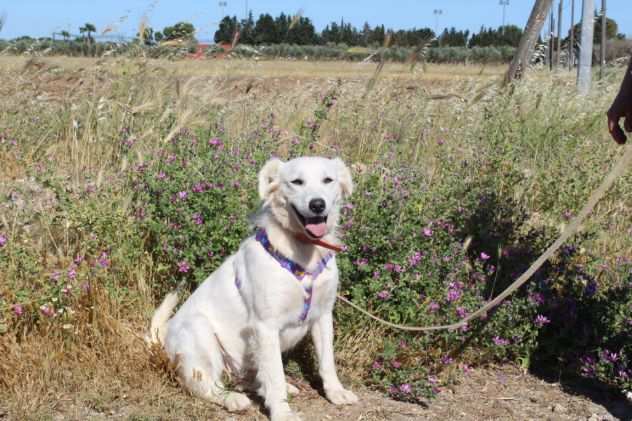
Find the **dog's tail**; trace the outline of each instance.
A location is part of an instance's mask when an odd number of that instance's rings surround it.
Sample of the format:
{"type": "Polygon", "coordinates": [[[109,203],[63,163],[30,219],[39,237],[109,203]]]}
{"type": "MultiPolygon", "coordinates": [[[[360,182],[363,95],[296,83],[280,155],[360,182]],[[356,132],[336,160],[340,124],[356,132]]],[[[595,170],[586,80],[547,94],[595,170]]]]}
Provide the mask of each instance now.
{"type": "Polygon", "coordinates": [[[172,313],[178,302],[178,295],[177,290],[168,294],[160,305],[156,310],[151,320],[150,329],[144,340],[149,344],[163,344],[167,333],[167,323],[172,313]]]}

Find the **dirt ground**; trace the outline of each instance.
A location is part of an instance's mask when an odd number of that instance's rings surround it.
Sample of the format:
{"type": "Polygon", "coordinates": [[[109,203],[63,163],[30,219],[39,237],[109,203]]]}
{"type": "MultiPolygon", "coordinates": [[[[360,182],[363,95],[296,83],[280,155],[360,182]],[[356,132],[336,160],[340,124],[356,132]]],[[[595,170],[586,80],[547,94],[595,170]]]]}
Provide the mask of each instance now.
{"type": "MultiPolygon", "coordinates": [[[[459,384],[442,390],[436,398],[420,405],[394,401],[375,391],[355,390],[360,398],[360,403],[352,406],[337,407],[327,402],[318,391],[306,384],[296,383],[302,393],[291,399],[290,404],[293,409],[300,412],[306,421],[337,420],[353,421],[404,420],[588,420],[592,421],[611,420],[632,420],[632,403],[624,398],[604,391],[598,392],[573,384],[550,383],[513,367],[499,367],[472,370],[460,380],[459,384]]],[[[240,421],[267,420],[264,409],[258,405],[243,413],[232,414],[188,396],[175,388],[167,388],[162,398],[148,397],[146,401],[135,399],[126,402],[126,395],[102,398],[108,401],[108,405],[77,405],[60,399],[60,404],[43,417],[38,416],[34,419],[69,420],[157,420],[193,420],[202,419],[240,421]]],[[[0,420],[19,420],[11,417],[0,409],[0,420]]]]}

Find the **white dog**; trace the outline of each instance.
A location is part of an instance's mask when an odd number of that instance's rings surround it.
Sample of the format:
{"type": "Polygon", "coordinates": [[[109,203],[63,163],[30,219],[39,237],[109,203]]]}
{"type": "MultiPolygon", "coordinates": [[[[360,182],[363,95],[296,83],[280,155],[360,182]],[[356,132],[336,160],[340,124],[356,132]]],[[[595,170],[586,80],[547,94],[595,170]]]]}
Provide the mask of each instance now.
{"type": "MultiPolygon", "coordinates": [[[[170,320],[170,316],[178,300],[176,293],[169,293],[152,318],[149,341],[162,343],[170,359],[178,363],[178,373],[187,389],[194,395],[221,405],[232,411],[243,410],[252,403],[245,394],[225,390],[220,379],[225,369],[244,378],[247,372],[256,372],[255,388],[263,398],[273,420],[299,420],[299,416],[292,412],[287,401],[288,388],[283,369],[281,353],[294,347],[310,330],[319,362],[319,371],[327,398],[334,404],[350,404],[358,401],[356,395],[342,386],[337,375],[334,361],[332,312],[338,285],[338,272],[334,255],[327,248],[335,248],[335,232],[342,200],[353,192],[350,171],[339,158],[333,160],[316,157],[304,157],[285,162],[275,159],[268,161],[259,174],[259,192],[263,205],[256,218],[257,233],[244,241],[236,253],[231,256],[196,290],[170,320]]],[[[293,394],[297,389],[290,386],[288,391],[293,394]]]]}

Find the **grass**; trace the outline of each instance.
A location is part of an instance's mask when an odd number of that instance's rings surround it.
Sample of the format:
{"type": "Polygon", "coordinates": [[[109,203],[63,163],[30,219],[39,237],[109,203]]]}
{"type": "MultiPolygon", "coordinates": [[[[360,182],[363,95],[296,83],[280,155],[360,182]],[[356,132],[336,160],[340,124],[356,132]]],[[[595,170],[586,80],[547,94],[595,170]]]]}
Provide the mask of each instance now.
{"type": "MultiPolygon", "coordinates": [[[[430,65],[410,72],[407,65],[387,64],[370,92],[365,89],[376,68],[371,64],[343,63],[229,61],[179,62],[112,59],[50,58],[39,60],[0,56],[0,218],[0,233],[8,238],[0,274],[0,409],[14,419],[46,419],[57,413],[71,413],[79,407],[103,413],[135,402],[142,413],[128,413],[129,417],[159,416],[165,408],[190,418],[211,417],[215,409],[183,394],[159,355],[150,353],[140,339],[161,291],[156,279],[161,267],[143,247],[144,237],[131,213],[133,190],[128,174],[184,129],[206,130],[220,122],[226,137],[239,145],[251,145],[263,125],[272,134],[274,151],[284,157],[294,138],[301,135],[301,127],[315,115],[326,95],[335,95],[335,102],[320,126],[312,152],[341,156],[353,167],[356,178],[377,168],[419,169],[428,185],[438,184],[464,162],[471,165],[458,173],[472,179],[491,178],[497,196],[511,199],[529,211],[528,226],[559,231],[565,223],[565,213],[577,211],[608,170],[619,151],[608,138],[603,115],[620,81],[621,72],[612,69],[587,98],[575,97],[571,74],[534,71],[509,94],[497,88],[504,67],[430,65]],[[77,263],[77,287],[90,280],[90,291],[68,297],[53,288],[50,281],[58,268],[67,268],[80,255],[101,256],[106,253],[111,262],[105,271],[77,263]],[[38,315],[52,293],[57,295],[66,313],[51,321],[38,315]],[[497,159],[494,166],[480,165],[483,156],[497,159]],[[22,303],[26,313],[17,316],[14,303],[22,303]],[[123,142],[132,139],[133,148],[129,151],[123,142]]],[[[630,174],[608,194],[583,229],[591,234],[580,246],[606,266],[632,254],[630,174]]],[[[346,330],[337,332],[337,353],[344,378],[357,384],[365,381],[365,372],[379,351],[382,329],[342,309],[346,330]]],[[[623,281],[604,272],[600,274],[605,289],[623,281]]],[[[254,186],[254,178],[240,182],[254,186]]]]}

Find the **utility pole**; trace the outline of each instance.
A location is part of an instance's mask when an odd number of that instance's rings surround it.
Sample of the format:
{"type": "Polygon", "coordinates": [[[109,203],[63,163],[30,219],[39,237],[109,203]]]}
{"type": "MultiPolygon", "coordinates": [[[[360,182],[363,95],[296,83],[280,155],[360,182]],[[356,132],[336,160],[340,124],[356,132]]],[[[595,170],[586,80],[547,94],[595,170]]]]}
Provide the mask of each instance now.
{"type": "Polygon", "coordinates": [[[601,55],[600,66],[600,79],[604,78],[606,60],[607,38],[607,21],[606,4],[606,0],[602,0],[601,17],[601,46],[600,51],[601,55]]]}
{"type": "Polygon", "coordinates": [[[505,32],[506,18],[506,6],[508,6],[510,0],[500,0],[499,4],[502,6],[502,26],[501,26],[503,34],[505,32]]]}
{"type": "Polygon", "coordinates": [[[439,16],[443,14],[443,10],[441,9],[435,9],[434,8],[433,13],[435,16],[435,35],[438,39],[440,35],[439,32],[439,16]]]}
{"type": "Polygon", "coordinates": [[[528,21],[520,41],[519,45],[503,81],[503,86],[507,85],[515,79],[520,67],[525,71],[529,64],[530,58],[533,52],[533,49],[546,19],[547,13],[551,8],[552,4],[552,0],[536,0],[528,21]]]}
{"type": "Polygon", "coordinates": [[[570,31],[568,51],[569,58],[568,62],[568,66],[569,72],[573,68],[575,60],[575,51],[574,47],[575,39],[575,33],[574,29],[575,23],[575,0],[571,0],[571,14],[570,31]]]}
{"type": "Polygon", "coordinates": [[[561,42],[562,24],[563,2],[563,0],[559,0],[558,14],[557,31],[557,44],[556,51],[557,49],[556,63],[556,67],[558,70],[560,66],[561,54],[561,42]]]}
{"type": "Polygon", "coordinates": [[[219,1],[218,6],[219,4],[220,10],[220,22],[225,16],[224,14],[225,8],[227,6],[227,2],[225,1],[219,1]]]}
{"type": "Polygon", "coordinates": [[[594,31],[594,0],[583,0],[580,48],[578,71],[578,78],[577,82],[578,92],[581,95],[587,95],[591,89],[592,66],[593,39],[594,31]]]}
{"type": "Polygon", "coordinates": [[[549,65],[551,72],[554,67],[554,59],[555,41],[554,37],[555,25],[555,21],[554,10],[555,9],[551,8],[550,15],[549,41],[549,65]]]}
{"type": "Polygon", "coordinates": [[[249,13],[248,0],[245,0],[245,15],[244,19],[247,20],[249,15],[249,13]]]}

